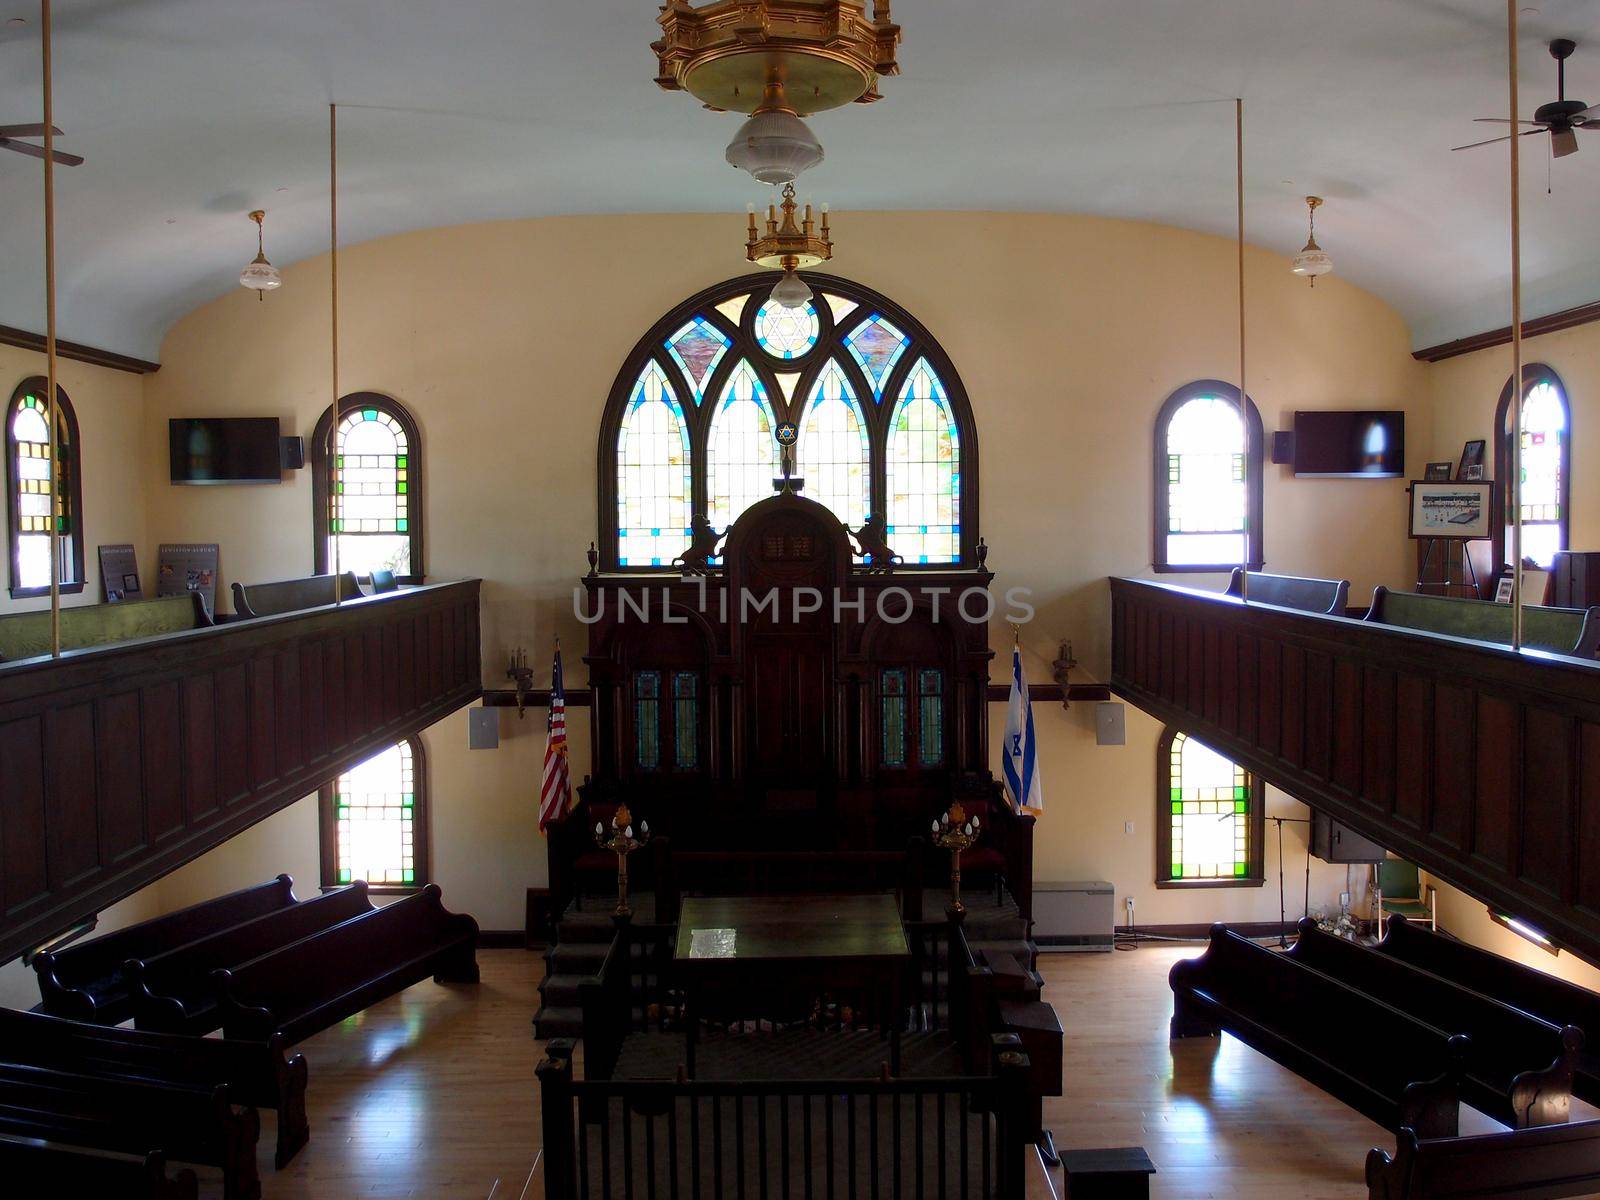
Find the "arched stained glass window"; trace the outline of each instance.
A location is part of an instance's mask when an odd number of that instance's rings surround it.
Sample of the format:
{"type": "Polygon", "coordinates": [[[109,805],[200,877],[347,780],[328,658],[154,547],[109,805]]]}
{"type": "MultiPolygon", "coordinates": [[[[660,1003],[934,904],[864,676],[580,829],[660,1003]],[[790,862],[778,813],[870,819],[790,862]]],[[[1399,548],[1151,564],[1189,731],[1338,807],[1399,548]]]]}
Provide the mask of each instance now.
{"type": "Polygon", "coordinates": [[[617,480],[618,562],[625,566],[666,566],[689,545],[692,488],[689,434],[683,410],[659,364],[650,359],[636,381],[616,445],[617,480]]]}
{"type": "Polygon", "coordinates": [[[1262,839],[1264,821],[1262,788],[1250,773],[1190,736],[1168,728],[1159,743],[1157,814],[1158,842],[1158,886],[1193,885],[1202,886],[1259,885],[1263,878],[1262,839]]]}
{"type": "Polygon", "coordinates": [[[805,273],[814,298],[800,309],[786,309],[770,301],[775,276],[756,273],[709,288],[674,308],[650,329],[618,372],[601,424],[599,570],[671,569],[700,520],[722,534],[755,503],[771,497],[784,468],[776,433],[793,425],[793,473],[800,498],[822,504],[853,530],[881,520],[905,570],[975,564],[978,454],[970,406],[955,367],[921,324],[887,298],[849,281],[805,273]]]}
{"type": "Polygon", "coordinates": [[[909,563],[952,563],[960,558],[961,457],[959,435],[942,381],[925,358],[914,364],[903,386],[889,426],[887,445],[887,503],[888,539],[893,550],[909,563]]]}
{"type": "Polygon", "coordinates": [[[1156,530],[1154,563],[1157,570],[1217,571],[1244,564],[1247,553],[1252,569],[1261,566],[1260,528],[1262,471],[1260,418],[1252,401],[1242,417],[1236,387],[1215,381],[1202,381],[1176,391],[1164,404],[1156,424],[1156,530]]]}
{"type": "Polygon", "coordinates": [[[344,886],[361,879],[376,891],[402,891],[421,887],[428,882],[428,826],[426,812],[426,784],[422,746],[416,738],[407,738],[381,751],[346,772],[320,791],[322,872],[324,887],[344,886]]]}
{"type": "Polygon", "coordinates": [[[867,376],[873,390],[875,401],[881,401],[888,377],[910,343],[910,339],[880,314],[874,313],[845,339],[845,346],[867,376]]]}
{"type": "Polygon", "coordinates": [[[712,420],[708,448],[709,519],[715,530],[724,531],[753,503],[773,494],[772,481],[778,470],[777,445],[774,438],[771,403],[765,386],[747,360],[738,363],[725,385],[712,420]]]}
{"type": "Polygon", "coordinates": [[[804,494],[826,505],[844,523],[853,529],[861,526],[869,514],[870,450],[865,420],[851,384],[837,362],[830,360],[813,386],[801,425],[798,443],[798,472],[805,481],[804,494]]]}
{"type": "Polygon", "coordinates": [[[400,582],[419,583],[423,578],[421,512],[421,446],[417,426],[405,408],[392,398],[374,393],[359,393],[340,399],[338,427],[333,429],[332,408],[324,413],[313,441],[317,522],[315,557],[318,572],[337,570],[368,577],[375,570],[391,570],[400,582]]]}
{"type": "MultiPolygon", "coordinates": [[[[1551,369],[1541,364],[1525,367],[1521,439],[1521,462],[1522,554],[1548,569],[1553,563],[1554,555],[1567,547],[1570,497],[1570,411],[1562,382],[1551,369]]],[[[1504,485],[1512,479],[1510,388],[1508,382],[1500,403],[1496,474],[1504,485]]],[[[1509,557],[1512,532],[1511,488],[1504,486],[1505,508],[1501,561],[1509,557]]]]}
{"type": "MultiPolygon", "coordinates": [[[[51,474],[50,469],[48,383],[43,379],[28,379],[14,391],[6,419],[6,465],[11,556],[10,595],[17,598],[47,594],[51,583],[51,474]]],[[[56,460],[60,467],[60,481],[56,491],[54,514],[60,530],[57,580],[60,591],[72,595],[83,588],[83,538],[78,519],[81,508],[80,461],[76,420],[67,395],[57,386],[58,404],[56,460]]]]}

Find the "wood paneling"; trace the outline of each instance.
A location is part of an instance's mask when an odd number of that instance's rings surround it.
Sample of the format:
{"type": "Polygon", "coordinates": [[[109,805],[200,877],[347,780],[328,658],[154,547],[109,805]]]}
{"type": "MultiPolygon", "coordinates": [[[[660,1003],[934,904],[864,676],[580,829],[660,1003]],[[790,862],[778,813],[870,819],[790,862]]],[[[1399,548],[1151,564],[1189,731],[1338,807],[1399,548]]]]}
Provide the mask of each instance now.
{"type": "Polygon", "coordinates": [[[1113,579],[1113,690],[1152,714],[1210,743],[1266,780],[1486,902],[1534,924],[1582,956],[1600,961],[1600,664],[1351,620],[1241,603],[1238,599],[1164,584],[1113,579]]]}
{"type": "Polygon", "coordinates": [[[94,648],[0,667],[0,962],[14,956],[138,889],[305,795],[382,746],[427,726],[479,696],[479,584],[470,581],[426,586],[328,607],[141,641],[94,648]]]}

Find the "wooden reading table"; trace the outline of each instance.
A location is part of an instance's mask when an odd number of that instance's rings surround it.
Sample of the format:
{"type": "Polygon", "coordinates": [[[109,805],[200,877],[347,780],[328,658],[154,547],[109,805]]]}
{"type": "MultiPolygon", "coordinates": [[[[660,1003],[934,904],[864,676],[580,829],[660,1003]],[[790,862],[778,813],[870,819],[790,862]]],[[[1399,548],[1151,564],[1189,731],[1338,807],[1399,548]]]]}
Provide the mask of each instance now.
{"type": "Polygon", "coordinates": [[[723,1016],[769,1015],[787,1005],[806,1005],[822,992],[861,997],[857,1010],[873,1010],[890,1035],[890,1072],[900,1074],[901,981],[910,963],[910,952],[894,894],[710,897],[687,897],[682,899],[673,969],[686,1004],[686,1068],[694,1076],[696,1030],[706,1009],[723,1016]]]}

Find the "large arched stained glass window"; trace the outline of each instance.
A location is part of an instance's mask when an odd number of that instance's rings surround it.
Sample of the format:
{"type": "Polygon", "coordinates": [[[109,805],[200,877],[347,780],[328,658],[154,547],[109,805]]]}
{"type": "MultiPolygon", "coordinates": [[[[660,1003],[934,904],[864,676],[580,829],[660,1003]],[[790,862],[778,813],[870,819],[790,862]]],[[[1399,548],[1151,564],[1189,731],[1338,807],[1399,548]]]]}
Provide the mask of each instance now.
{"type": "MultiPolygon", "coordinates": [[[[10,535],[10,595],[15,598],[47,594],[51,584],[51,473],[50,469],[48,383],[43,378],[26,379],[14,392],[5,419],[6,468],[10,535]]],[[[56,462],[60,465],[59,486],[55,488],[54,512],[60,535],[56,568],[59,591],[70,594],[82,591],[84,571],[84,545],[78,517],[81,511],[80,460],[76,419],[66,393],[58,387],[56,462]]]]}
{"type": "Polygon", "coordinates": [[[658,362],[648,362],[636,381],[616,444],[618,562],[624,566],[666,566],[687,547],[690,533],[691,465],[688,429],[680,403],[658,362]]]}
{"type": "Polygon", "coordinates": [[[778,461],[768,389],[747,361],[741,361],[725,384],[711,424],[707,453],[709,506],[707,514],[714,529],[722,533],[752,504],[772,494],[778,461]]]}
{"type": "Polygon", "coordinates": [[[892,549],[910,563],[952,563],[959,559],[960,549],[961,453],[959,435],[942,381],[925,359],[917,360],[904,384],[890,422],[887,446],[888,536],[892,549]]]}
{"type": "Polygon", "coordinates": [[[798,446],[798,472],[805,481],[805,494],[827,506],[845,524],[854,529],[862,525],[869,514],[870,448],[865,419],[849,380],[836,361],[829,360],[813,386],[800,427],[798,446]]]}
{"type": "Polygon", "coordinates": [[[1155,527],[1154,566],[1159,571],[1219,571],[1249,562],[1254,570],[1261,566],[1262,427],[1253,401],[1241,416],[1237,388],[1217,381],[1201,381],[1178,390],[1164,403],[1155,427],[1155,527]]]}
{"type": "Polygon", "coordinates": [[[1187,734],[1168,728],[1159,743],[1157,808],[1158,858],[1157,886],[1204,886],[1259,885],[1264,877],[1262,838],[1264,823],[1262,787],[1249,772],[1187,734]]]}
{"type": "Polygon", "coordinates": [[[773,275],[749,275],[708,289],[676,307],[642,337],[617,375],[601,425],[600,570],[670,569],[701,521],[722,535],[753,505],[774,495],[786,473],[776,436],[792,425],[795,438],[790,488],[825,507],[853,531],[881,522],[905,569],[971,566],[976,563],[976,435],[966,394],[952,362],[917,320],[886,298],[849,281],[805,272],[814,298],[792,311],[771,302],[773,275]]]}
{"type": "Polygon", "coordinates": [[[344,886],[361,879],[376,891],[403,891],[421,887],[428,882],[428,835],[426,774],[421,742],[409,737],[383,750],[348,770],[320,791],[322,876],[324,887],[344,886]]]}
{"type": "MultiPolygon", "coordinates": [[[[1567,547],[1570,497],[1570,410],[1562,382],[1552,369],[1539,363],[1525,368],[1521,439],[1521,463],[1522,555],[1549,569],[1556,553],[1567,547]]],[[[1502,482],[1505,507],[1501,560],[1509,557],[1514,515],[1511,505],[1512,445],[1509,381],[1500,402],[1496,474],[1502,482]]]]}
{"type": "Polygon", "coordinates": [[[317,571],[351,572],[364,577],[377,570],[389,570],[404,584],[423,581],[421,497],[421,451],[419,431],[409,412],[393,398],[374,393],[357,393],[340,400],[336,429],[331,408],[324,413],[313,440],[317,523],[315,557],[317,571]]]}

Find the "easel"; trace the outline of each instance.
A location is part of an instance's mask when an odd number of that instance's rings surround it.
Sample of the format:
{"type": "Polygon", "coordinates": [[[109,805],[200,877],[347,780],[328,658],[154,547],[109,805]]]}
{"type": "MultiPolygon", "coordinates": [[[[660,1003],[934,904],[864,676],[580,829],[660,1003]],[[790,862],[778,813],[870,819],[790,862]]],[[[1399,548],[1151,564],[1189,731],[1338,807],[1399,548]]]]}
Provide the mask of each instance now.
{"type": "Polygon", "coordinates": [[[1482,594],[1473,562],[1467,548],[1471,542],[1467,539],[1445,538],[1426,538],[1419,567],[1415,590],[1420,593],[1432,588],[1442,589],[1445,595],[1449,595],[1450,589],[1456,586],[1468,587],[1468,579],[1475,593],[1482,594]],[[1444,578],[1438,581],[1428,580],[1427,575],[1436,544],[1442,541],[1445,545],[1444,578]],[[1463,577],[1459,582],[1452,581],[1452,565],[1450,549],[1451,545],[1460,545],[1462,549],[1463,577]]]}

